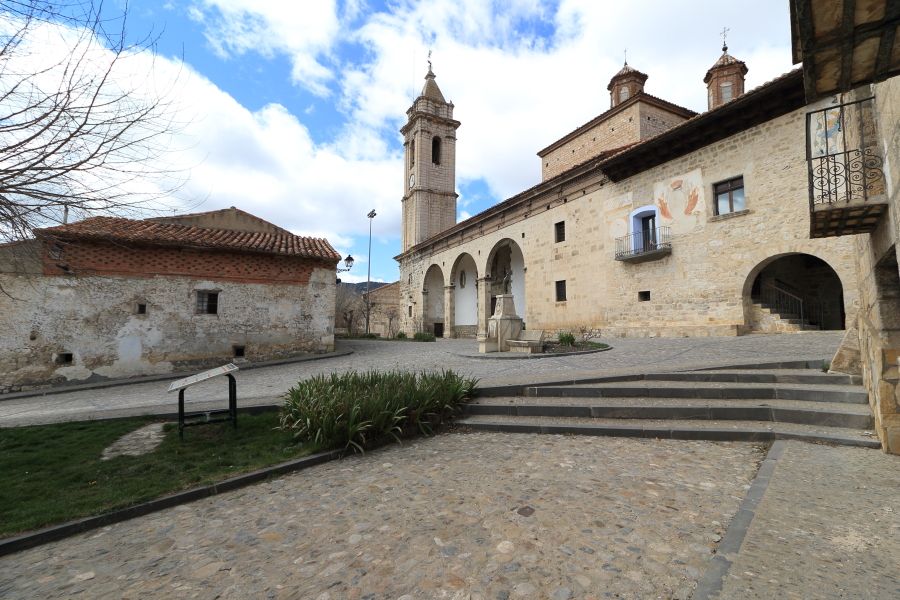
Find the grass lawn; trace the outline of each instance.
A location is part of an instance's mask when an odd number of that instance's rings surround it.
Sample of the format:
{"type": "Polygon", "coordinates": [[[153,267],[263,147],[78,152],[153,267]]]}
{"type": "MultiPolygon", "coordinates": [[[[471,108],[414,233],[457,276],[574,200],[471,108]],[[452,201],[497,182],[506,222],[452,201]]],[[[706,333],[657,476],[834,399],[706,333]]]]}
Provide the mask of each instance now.
{"type": "Polygon", "coordinates": [[[0,537],[7,537],[16,533],[124,507],[181,490],[225,479],[234,475],[310,454],[313,449],[294,443],[290,433],[277,430],[278,413],[273,411],[254,415],[239,414],[237,431],[228,423],[186,428],[183,443],[178,438],[177,425],[167,425],[165,439],[154,452],[138,457],[121,456],[107,461],[100,461],[102,451],[121,436],[156,420],[150,417],[111,421],[95,421],[0,429],[0,537]]]}

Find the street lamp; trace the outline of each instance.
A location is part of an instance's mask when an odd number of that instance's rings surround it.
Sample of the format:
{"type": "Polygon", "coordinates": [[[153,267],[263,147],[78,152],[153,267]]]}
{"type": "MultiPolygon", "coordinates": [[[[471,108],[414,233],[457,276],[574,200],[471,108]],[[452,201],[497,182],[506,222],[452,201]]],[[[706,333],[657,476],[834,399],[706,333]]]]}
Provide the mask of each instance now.
{"type": "Polygon", "coordinates": [[[368,255],[368,267],[366,291],[366,334],[370,334],[370,300],[369,296],[371,275],[371,251],[372,229],[372,222],[377,212],[373,209],[366,215],[369,219],[370,223],[368,255]]]}
{"type": "Polygon", "coordinates": [[[346,267],[347,268],[336,268],[336,272],[346,272],[350,270],[355,262],[352,255],[348,255],[343,261],[346,267]]]}

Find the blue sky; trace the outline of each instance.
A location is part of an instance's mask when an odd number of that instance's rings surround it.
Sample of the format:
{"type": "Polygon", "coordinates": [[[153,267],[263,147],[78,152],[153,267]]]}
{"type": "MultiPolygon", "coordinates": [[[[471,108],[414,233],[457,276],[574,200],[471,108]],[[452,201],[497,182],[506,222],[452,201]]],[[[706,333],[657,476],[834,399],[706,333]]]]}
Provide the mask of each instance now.
{"type": "Polygon", "coordinates": [[[535,152],[608,108],[607,81],[621,66],[626,47],[630,64],[649,74],[646,91],[697,111],[705,109],[704,72],[721,54],[721,29],[727,25],[730,53],[748,62],[748,89],[791,69],[787,0],[730,1],[588,0],[537,1],[432,0],[387,2],[307,0],[132,0],[128,25],[132,36],[158,33],[154,77],[163,80],[178,75],[170,94],[186,117],[177,154],[191,175],[178,201],[184,210],[211,210],[234,205],[302,234],[326,236],[342,254],[352,253],[358,264],[345,280],[365,280],[369,209],[375,208],[372,280],[394,281],[399,273],[393,257],[400,251],[400,198],[403,190],[402,141],[398,131],[409,105],[421,89],[429,47],[441,90],[455,105],[460,122],[457,147],[458,216],[462,219],[539,182],[541,168],[535,152]]]}

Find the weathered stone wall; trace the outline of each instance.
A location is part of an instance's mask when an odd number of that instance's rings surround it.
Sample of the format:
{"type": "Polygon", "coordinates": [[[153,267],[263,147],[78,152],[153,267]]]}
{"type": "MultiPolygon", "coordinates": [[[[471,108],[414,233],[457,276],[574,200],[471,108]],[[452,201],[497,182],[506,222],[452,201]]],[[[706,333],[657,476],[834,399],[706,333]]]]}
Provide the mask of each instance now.
{"type": "Polygon", "coordinates": [[[541,158],[542,172],[542,180],[547,180],[605,151],[639,141],[643,125],[640,118],[642,102],[634,102],[616,113],[551,151],[541,158]]]}
{"type": "Polygon", "coordinates": [[[257,361],[306,352],[333,351],[335,273],[333,268],[311,268],[306,284],[242,283],[220,279],[164,276],[130,277],[104,275],[60,276],[0,274],[0,285],[9,295],[0,295],[0,393],[38,385],[171,372],[219,364],[233,359],[235,346],[244,346],[246,359],[257,361]],[[218,314],[196,314],[197,290],[218,291],[218,314]],[[58,364],[62,353],[72,353],[72,364],[58,364]],[[146,314],[137,313],[137,304],[146,304],[146,314]]]}
{"type": "Polygon", "coordinates": [[[371,305],[370,312],[370,332],[385,337],[392,337],[400,330],[401,312],[399,290],[399,283],[395,282],[371,291],[369,295],[371,305]]]}
{"type": "MultiPolygon", "coordinates": [[[[858,260],[860,307],[858,325],[862,372],[875,417],[877,431],[886,451],[900,455],[900,343],[900,272],[898,268],[898,252],[900,236],[900,77],[895,77],[874,86],[878,126],[880,153],[884,160],[884,172],[889,208],[873,234],[854,236],[855,255],[858,260]]],[[[856,91],[860,97],[869,96],[870,89],[856,91]]]]}
{"type": "MultiPolygon", "coordinates": [[[[434,264],[441,269],[446,285],[451,285],[449,270],[463,252],[475,259],[479,278],[491,275],[487,261],[497,243],[516,243],[524,254],[526,310],[523,316],[529,329],[578,330],[581,325],[602,329],[604,335],[736,335],[747,327],[751,283],[760,270],[778,257],[798,253],[814,255],[832,266],[841,280],[848,322],[854,320],[858,302],[854,241],[850,238],[809,239],[808,183],[805,156],[805,107],[614,184],[599,172],[543,194],[516,208],[403,256],[401,260],[401,303],[407,332],[421,320],[424,271],[434,264]],[[669,227],[672,237],[672,254],[658,260],[635,264],[615,260],[616,239],[631,232],[630,215],[637,207],[656,206],[659,225],[669,227]],[[732,215],[714,216],[713,184],[739,176],[744,177],[746,210],[732,215]],[[566,281],[567,298],[563,303],[555,300],[555,282],[566,281]],[[555,242],[554,223],[565,221],[566,241],[555,242]],[[639,292],[651,292],[649,301],[639,301],[639,292]]],[[[490,296],[479,287],[480,326],[490,296]]]]}

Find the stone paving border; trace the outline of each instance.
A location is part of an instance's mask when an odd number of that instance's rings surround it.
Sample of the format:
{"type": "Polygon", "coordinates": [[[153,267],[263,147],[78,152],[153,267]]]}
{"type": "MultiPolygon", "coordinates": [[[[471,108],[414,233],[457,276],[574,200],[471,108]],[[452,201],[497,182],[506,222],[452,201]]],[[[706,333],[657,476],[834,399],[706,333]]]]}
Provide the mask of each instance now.
{"type": "Polygon", "coordinates": [[[692,598],[696,600],[709,600],[718,596],[722,589],[726,577],[733,561],[725,556],[729,555],[735,556],[739,552],[755,514],[756,509],[764,496],[778,463],[786,448],[786,441],[774,441],[737,512],[733,518],[711,561],[710,565],[699,581],[692,598]]]}
{"type": "Polygon", "coordinates": [[[467,358],[497,360],[513,360],[530,359],[553,358],[591,354],[613,350],[613,345],[608,347],[568,352],[550,353],[541,353],[533,354],[513,352],[471,353],[450,353],[456,356],[467,358]]]}
{"type": "MultiPolygon", "coordinates": [[[[196,373],[196,370],[163,374],[103,380],[79,384],[63,384],[51,387],[4,394],[0,394],[0,401],[32,397],[36,397],[87,390],[109,388],[136,384],[179,379],[196,373]]],[[[297,363],[308,362],[346,356],[353,354],[355,350],[343,350],[328,353],[298,356],[290,358],[262,361],[253,363],[249,362],[238,365],[240,370],[250,370],[258,368],[297,363]]]]}
{"type": "Polygon", "coordinates": [[[33,547],[148,514],[264,481],[270,477],[298,471],[333,460],[340,458],[346,453],[342,450],[333,450],[308,456],[239,475],[217,483],[187,490],[114,511],[53,526],[11,538],[0,540],[0,557],[33,547]]]}

